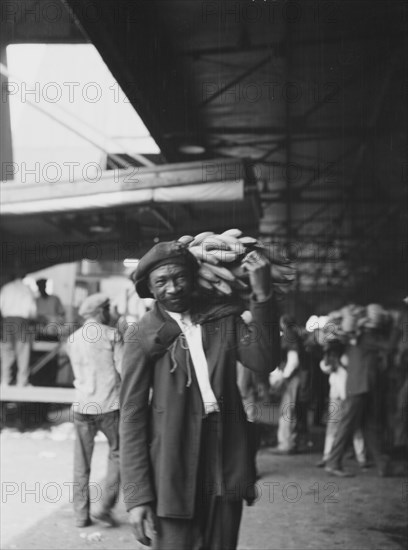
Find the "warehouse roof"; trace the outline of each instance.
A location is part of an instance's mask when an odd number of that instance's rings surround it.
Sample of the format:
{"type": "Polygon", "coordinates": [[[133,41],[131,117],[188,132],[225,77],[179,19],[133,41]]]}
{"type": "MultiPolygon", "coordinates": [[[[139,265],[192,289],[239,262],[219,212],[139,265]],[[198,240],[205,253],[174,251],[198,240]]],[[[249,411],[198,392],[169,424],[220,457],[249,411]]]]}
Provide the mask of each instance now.
{"type": "Polygon", "coordinates": [[[231,0],[221,1],[107,0],[97,3],[86,0],[66,0],[71,11],[52,24],[49,13],[41,10],[47,2],[38,2],[41,24],[28,30],[21,6],[29,6],[30,2],[17,2],[15,19],[7,24],[11,41],[92,41],[160,147],[166,163],[221,158],[249,159],[262,203],[262,216],[258,227],[261,237],[291,247],[299,261],[299,289],[325,289],[330,285],[345,288],[399,289],[406,295],[407,267],[407,115],[406,76],[408,65],[406,22],[408,5],[403,1],[295,2],[231,0]]]}

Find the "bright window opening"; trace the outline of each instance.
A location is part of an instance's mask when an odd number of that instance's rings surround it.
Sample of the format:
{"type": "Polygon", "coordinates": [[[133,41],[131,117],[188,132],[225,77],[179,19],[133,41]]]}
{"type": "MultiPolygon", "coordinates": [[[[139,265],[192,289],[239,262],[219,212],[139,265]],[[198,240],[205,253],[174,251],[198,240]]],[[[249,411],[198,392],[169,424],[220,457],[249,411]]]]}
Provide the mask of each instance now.
{"type": "Polygon", "coordinates": [[[89,44],[71,45],[21,44],[7,46],[8,80],[13,150],[13,159],[16,164],[16,172],[14,179],[25,183],[47,181],[68,181],[95,178],[95,172],[106,169],[109,155],[135,155],[158,154],[160,150],[93,45],[89,44]]]}

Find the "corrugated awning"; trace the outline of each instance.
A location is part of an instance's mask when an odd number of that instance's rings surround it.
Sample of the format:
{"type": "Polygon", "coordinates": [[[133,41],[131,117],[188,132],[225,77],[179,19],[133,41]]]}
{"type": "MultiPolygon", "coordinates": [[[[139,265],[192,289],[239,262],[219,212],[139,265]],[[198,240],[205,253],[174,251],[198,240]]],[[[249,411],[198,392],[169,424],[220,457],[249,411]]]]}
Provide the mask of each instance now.
{"type": "Polygon", "coordinates": [[[44,182],[37,184],[25,184],[21,182],[2,182],[2,202],[1,209],[2,215],[15,215],[111,208],[117,206],[155,202],[166,203],[223,202],[244,200],[245,173],[242,162],[236,161],[227,161],[223,160],[219,161],[193,163],[149,168],[140,168],[134,167],[124,170],[98,172],[93,179],[85,179],[67,182],[44,182]]]}

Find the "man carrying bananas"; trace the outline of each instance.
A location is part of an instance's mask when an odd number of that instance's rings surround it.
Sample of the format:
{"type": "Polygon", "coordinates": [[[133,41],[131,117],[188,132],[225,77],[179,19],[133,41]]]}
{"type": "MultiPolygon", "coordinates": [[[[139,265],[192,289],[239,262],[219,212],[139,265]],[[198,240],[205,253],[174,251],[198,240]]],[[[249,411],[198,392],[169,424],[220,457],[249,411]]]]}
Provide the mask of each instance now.
{"type": "Polygon", "coordinates": [[[136,539],[159,550],[234,549],[237,543],[243,500],[250,504],[255,500],[255,471],[246,429],[247,423],[236,381],[236,364],[239,360],[246,367],[260,374],[268,373],[279,360],[279,329],[271,289],[269,263],[259,255],[250,252],[241,264],[247,273],[251,289],[250,306],[253,320],[248,328],[241,319],[242,305],[226,297],[200,300],[197,293],[198,261],[182,242],[159,242],[141,259],[134,275],[136,289],[141,298],[155,297],[155,307],[126,333],[122,375],[121,404],[121,468],[124,497],[136,539]]]}

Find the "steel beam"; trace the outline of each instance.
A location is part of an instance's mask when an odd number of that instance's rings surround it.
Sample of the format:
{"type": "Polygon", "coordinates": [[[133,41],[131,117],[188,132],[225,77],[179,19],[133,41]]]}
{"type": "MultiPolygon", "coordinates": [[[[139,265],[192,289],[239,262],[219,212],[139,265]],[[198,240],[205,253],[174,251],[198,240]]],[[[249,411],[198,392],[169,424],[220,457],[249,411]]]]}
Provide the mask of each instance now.
{"type": "MultiPolygon", "coordinates": [[[[205,48],[191,48],[187,50],[179,50],[178,54],[188,57],[192,57],[198,61],[201,56],[214,55],[240,55],[243,53],[248,53],[268,50],[275,54],[283,55],[285,46],[280,39],[273,41],[263,42],[256,44],[249,44],[244,47],[234,46],[217,46],[205,48]]],[[[364,35],[360,34],[352,40],[347,41],[350,43],[354,42],[359,43],[362,41],[377,41],[381,40],[388,41],[390,37],[388,33],[381,34],[375,33],[368,33],[364,35]]],[[[307,40],[293,40],[293,46],[321,46],[321,40],[311,39],[307,40]]],[[[344,44],[344,35],[334,36],[325,36],[324,41],[325,44],[344,44]]]]}
{"type": "MultiPolygon", "coordinates": [[[[318,204],[333,205],[331,204],[343,205],[349,202],[346,196],[340,196],[324,197],[320,196],[316,197],[303,197],[298,195],[295,190],[293,190],[292,203],[301,204],[318,204]]],[[[273,204],[274,203],[286,203],[286,196],[280,194],[278,195],[271,192],[262,192],[260,196],[262,202],[273,204]]],[[[353,199],[353,203],[362,205],[369,204],[375,204],[384,206],[384,199],[373,197],[369,197],[365,198],[359,198],[353,199]]],[[[393,204],[400,204],[404,197],[399,198],[393,198],[386,201],[386,205],[393,204]]]]}
{"type": "Polygon", "coordinates": [[[212,95],[204,100],[200,105],[200,107],[203,107],[215,100],[215,99],[240,82],[248,76],[255,72],[266,64],[271,60],[271,56],[269,55],[256,64],[249,68],[237,77],[231,81],[212,95]]]}

